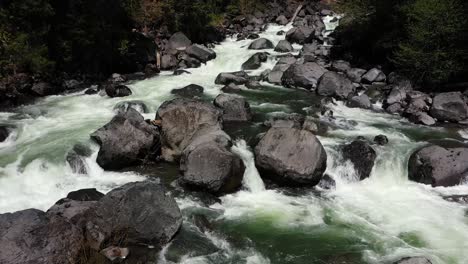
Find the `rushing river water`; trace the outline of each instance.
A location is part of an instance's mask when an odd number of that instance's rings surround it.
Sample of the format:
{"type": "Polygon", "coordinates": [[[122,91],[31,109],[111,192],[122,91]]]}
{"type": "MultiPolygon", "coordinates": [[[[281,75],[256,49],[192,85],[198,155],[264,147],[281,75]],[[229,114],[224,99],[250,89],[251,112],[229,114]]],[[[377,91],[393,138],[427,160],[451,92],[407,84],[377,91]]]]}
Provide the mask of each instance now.
{"type": "MultiPolygon", "coordinates": [[[[401,257],[422,255],[430,258],[435,263],[459,264],[468,263],[468,219],[465,206],[444,200],[441,195],[468,194],[468,185],[449,188],[433,188],[408,181],[406,163],[411,151],[430,140],[449,138],[466,141],[467,132],[454,129],[424,127],[411,124],[396,116],[359,109],[350,109],[340,103],[331,106],[335,114],[337,127],[319,138],[328,153],[327,173],[337,182],[336,190],[313,190],[267,189],[255,167],[252,151],[241,137],[247,140],[262,129],[261,122],[269,116],[286,112],[306,113],[307,107],[318,100],[312,93],[264,84],[263,89],[243,91],[256,114],[253,124],[239,128],[228,128],[236,142],[232,150],[241,157],[246,166],[243,191],[222,197],[221,201],[209,206],[189,195],[176,197],[186,221],[180,235],[190,242],[188,246],[181,246],[177,239],[166,247],[156,258],[155,263],[278,263],[306,264],[314,263],[389,263],[401,257]],[[360,182],[355,180],[354,169],[350,164],[341,162],[338,146],[361,135],[370,139],[379,134],[387,135],[391,143],[376,148],[378,157],[370,178],[360,182]],[[201,215],[211,223],[211,228],[203,230],[195,225],[195,219],[201,215]]],[[[206,100],[219,94],[221,86],[215,85],[214,80],[218,73],[239,70],[241,64],[257,51],[247,50],[250,40],[238,41],[228,39],[215,48],[218,58],[197,69],[190,69],[191,74],[174,76],[169,73],[131,84],[133,95],[125,98],[112,98],[80,93],[45,98],[33,105],[22,107],[11,113],[0,113],[0,122],[16,127],[16,132],[5,142],[0,144],[0,213],[34,207],[45,210],[72,190],[94,187],[104,192],[128,182],[146,179],[144,173],[103,171],[95,162],[98,147],[90,141],[89,135],[110,120],[115,113],[114,107],[119,103],[127,101],[142,101],[150,108],[144,117],[153,118],[157,109],[162,102],[172,97],[170,90],[194,83],[205,87],[206,100]],[[74,174],[65,161],[66,154],[77,142],[91,146],[95,154],[86,160],[88,175],[74,174]]],[[[276,43],[285,37],[276,35],[277,31],[290,28],[272,25],[261,35],[276,43]]],[[[253,75],[273,67],[277,59],[272,55],[253,75]]]]}

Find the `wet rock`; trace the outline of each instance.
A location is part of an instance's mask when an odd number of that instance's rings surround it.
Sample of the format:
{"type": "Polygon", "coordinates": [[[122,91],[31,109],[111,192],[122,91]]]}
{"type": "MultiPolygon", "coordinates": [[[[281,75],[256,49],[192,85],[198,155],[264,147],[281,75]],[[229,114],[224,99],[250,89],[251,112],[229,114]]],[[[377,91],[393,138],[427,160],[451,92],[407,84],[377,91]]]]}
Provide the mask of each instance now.
{"type": "Polygon", "coordinates": [[[384,102],[385,105],[391,105],[396,103],[403,104],[407,96],[406,92],[407,91],[399,87],[394,87],[391,91],[389,95],[387,97],[384,102]]]}
{"type": "Polygon", "coordinates": [[[227,94],[220,94],[215,98],[214,103],[215,106],[221,108],[223,112],[223,122],[244,121],[249,121],[252,119],[252,115],[249,103],[247,101],[245,98],[239,95],[227,94]]]}
{"type": "Polygon", "coordinates": [[[428,259],[424,257],[407,257],[409,258],[404,258],[394,263],[395,264],[432,264],[432,262],[428,259]]]}
{"type": "Polygon", "coordinates": [[[0,142],[3,142],[4,141],[9,137],[10,133],[9,129],[5,126],[0,126],[0,142]]]}
{"type": "Polygon", "coordinates": [[[179,67],[183,68],[181,66],[181,65],[185,65],[185,67],[192,68],[196,68],[201,66],[201,61],[196,58],[193,57],[188,55],[189,54],[184,54],[180,56],[180,60],[179,67]]]}
{"type": "Polygon", "coordinates": [[[157,112],[156,119],[161,121],[162,131],[162,156],[167,161],[171,161],[178,160],[182,152],[196,137],[204,134],[208,134],[212,131],[217,131],[222,129],[222,111],[210,104],[196,100],[181,98],[172,100],[167,101],[162,104],[157,112]]]}
{"type": "Polygon", "coordinates": [[[427,113],[423,112],[415,112],[417,113],[413,113],[408,116],[409,121],[416,124],[420,124],[428,126],[432,126],[432,125],[436,124],[436,123],[435,119],[428,115],[427,113]]]}
{"type": "Polygon", "coordinates": [[[114,189],[100,199],[92,216],[89,216],[87,221],[86,232],[94,231],[100,234],[104,238],[105,244],[101,244],[99,248],[103,248],[107,245],[125,244],[132,245],[147,244],[157,246],[162,246],[171,240],[180,228],[182,223],[182,216],[177,204],[173,197],[165,190],[163,186],[149,181],[129,183],[118,188],[114,189]]]}
{"type": "Polygon", "coordinates": [[[285,25],[289,23],[289,20],[283,15],[281,15],[277,17],[275,21],[277,23],[280,25],[285,25]]]}
{"type": "Polygon", "coordinates": [[[350,63],[346,61],[342,60],[335,60],[337,61],[333,61],[331,66],[334,71],[340,72],[347,73],[347,72],[352,70],[351,67],[350,63]]]}
{"type": "Polygon", "coordinates": [[[357,68],[350,68],[352,69],[348,69],[346,72],[347,77],[352,81],[356,83],[360,83],[362,79],[362,77],[366,72],[366,70],[357,68]]]}
{"type": "Polygon", "coordinates": [[[182,69],[177,69],[179,70],[175,70],[173,74],[173,75],[178,76],[184,74],[191,74],[190,72],[182,69]]]}
{"type": "Polygon", "coordinates": [[[98,93],[98,89],[94,88],[88,88],[90,89],[86,89],[84,93],[87,95],[91,95],[96,94],[98,93]]]}
{"type": "Polygon", "coordinates": [[[319,140],[309,131],[292,128],[271,128],[262,138],[255,149],[256,164],[264,177],[270,177],[282,185],[300,186],[307,185],[315,185],[319,183],[326,168],[326,162],[327,158],[325,150],[319,140]]]}
{"type": "Polygon", "coordinates": [[[325,174],[320,181],[317,186],[325,190],[331,190],[336,188],[336,183],[334,179],[332,178],[327,174],[325,174]]]}
{"type": "Polygon", "coordinates": [[[232,83],[231,83],[227,85],[222,88],[221,91],[225,93],[237,93],[243,90],[238,86],[232,83]]]}
{"type": "Polygon", "coordinates": [[[171,36],[168,42],[168,47],[169,49],[178,50],[184,50],[192,44],[191,40],[187,37],[181,32],[177,32],[171,36]]]}
{"type": "Polygon", "coordinates": [[[267,61],[268,57],[269,54],[265,52],[260,52],[253,55],[245,62],[241,65],[242,70],[252,70],[260,68],[260,67],[262,63],[267,61]]]}
{"type": "Polygon", "coordinates": [[[83,228],[85,225],[85,220],[88,214],[94,210],[97,204],[97,201],[79,201],[67,198],[63,198],[58,201],[52,207],[48,209],[47,214],[50,215],[55,215],[66,218],[69,222],[75,225],[80,228],[83,228]]]}
{"type": "Polygon", "coordinates": [[[354,166],[356,173],[360,180],[362,180],[369,177],[371,172],[374,165],[374,162],[377,156],[375,151],[366,140],[361,139],[357,139],[349,144],[345,145],[342,150],[343,154],[343,158],[352,162],[354,166]]]}
{"type": "Polygon", "coordinates": [[[88,189],[82,189],[68,193],[67,197],[66,198],[76,201],[98,201],[105,195],[98,191],[94,188],[90,188],[88,189]]]}
{"type": "Polygon", "coordinates": [[[302,44],[310,42],[313,35],[314,31],[313,29],[306,26],[298,26],[300,27],[295,27],[289,30],[286,34],[286,40],[287,40],[291,43],[295,43],[302,44]]]}
{"type": "Polygon", "coordinates": [[[101,147],[98,154],[97,163],[106,170],[118,170],[130,166],[140,164],[143,160],[152,155],[159,153],[160,143],[159,132],[157,128],[145,122],[143,116],[131,107],[127,112],[117,114],[108,124],[91,134],[91,138],[97,142],[101,147]]]}
{"type": "Polygon", "coordinates": [[[292,114],[276,115],[270,118],[266,121],[265,120],[264,125],[271,128],[275,127],[276,128],[292,128],[301,129],[305,120],[304,116],[299,114],[294,113],[292,114]]]}
{"type": "Polygon", "coordinates": [[[125,85],[117,84],[118,85],[112,84],[109,84],[105,85],[105,91],[108,96],[113,98],[116,97],[123,97],[131,95],[132,93],[131,89],[125,85]]]}
{"type": "Polygon", "coordinates": [[[320,77],[326,73],[326,69],[318,64],[314,62],[309,62],[304,64],[292,64],[283,74],[281,78],[282,84],[288,87],[299,87],[309,89],[315,88],[320,77]]]}
{"type": "Polygon", "coordinates": [[[190,56],[195,58],[204,63],[208,61],[216,58],[216,53],[212,50],[201,45],[195,44],[193,45],[188,47],[185,52],[190,56]]]}
{"type": "Polygon", "coordinates": [[[0,259],[0,263],[17,264],[50,264],[73,263],[78,262],[83,245],[83,237],[80,230],[62,217],[54,215],[49,215],[39,210],[33,209],[29,209],[12,213],[0,214],[0,246],[1,250],[0,259]]]}
{"type": "Polygon", "coordinates": [[[386,111],[387,112],[391,114],[394,114],[403,112],[404,109],[403,108],[401,104],[399,103],[395,103],[390,105],[385,109],[386,111]]]}
{"type": "Polygon", "coordinates": [[[241,85],[247,83],[249,77],[247,73],[243,71],[237,71],[239,72],[221,73],[216,77],[215,84],[227,85],[231,83],[238,84],[236,85],[241,85]]]}
{"type": "Polygon", "coordinates": [[[173,89],[170,94],[174,94],[183,97],[190,98],[199,97],[203,95],[204,88],[201,86],[195,84],[191,84],[182,88],[177,89],[173,89]]]}
{"type": "Polygon", "coordinates": [[[375,136],[373,141],[378,145],[382,145],[381,146],[388,144],[389,140],[388,139],[385,135],[379,135],[375,136]]]}
{"type": "Polygon", "coordinates": [[[335,97],[339,99],[345,99],[351,94],[355,92],[355,88],[351,81],[344,76],[335,72],[330,71],[323,74],[318,82],[317,91],[318,94],[324,96],[330,96],[335,97]]]}
{"type": "Polygon", "coordinates": [[[460,184],[468,175],[468,148],[445,148],[440,146],[430,145],[415,151],[411,156],[408,163],[408,171],[410,180],[434,186],[452,186],[460,184]]]}
{"type": "Polygon", "coordinates": [[[123,248],[114,246],[110,246],[100,251],[100,254],[104,255],[105,257],[111,261],[120,260],[126,259],[130,252],[129,248],[123,248]]]}
{"type": "Polygon", "coordinates": [[[290,52],[294,51],[294,50],[291,44],[286,40],[281,40],[277,45],[274,50],[274,51],[278,52],[287,53],[285,52],[290,52]]]}
{"type": "Polygon", "coordinates": [[[373,68],[370,70],[362,76],[362,81],[366,83],[381,82],[385,81],[386,79],[386,75],[380,70],[376,68],[373,68]]]}
{"type": "Polygon", "coordinates": [[[254,41],[249,45],[248,49],[260,50],[265,49],[272,49],[274,48],[274,44],[269,40],[265,38],[260,38],[254,41]]]}
{"type": "Polygon", "coordinates": [[[282,36],[280,35],[285,35],[286,32],[282,30],[281,30],[279,31],[278,31],[276,35],[282,36]]]}
{"type": "Polygon", "coordinates": [[[440,121],[445,121],[456,122],[464,120],[468,118],[468,107],[463,97],[462,93],[458,92],[450,92],[446,93],[441,93],[436,95],[433,99],[433,103],[430,112],[432,116],[440,121]]]}
{"type": "Polygon", "coordinates": [[[148,108],[144,102],[136,100],[137,101],[127,101],[118,103],[114,108],[114,112],[115,110],[117,113],[121,112],[125,113],[126,112],[131,108],[139,112],[140,113],[148,113],[148,108]]]}
{"type": "Polygon", "coordinates": [[[366,94],[363,94],[359,96],[354,96],[350,98],[347,102],[347,106],[351,108],[357,108],[370,109],[372,106],[371,102],[369,98],[366,94]]]}
{"type": "Polygon", "coordinates": [[[168,54],[164,54],[161,58],[161,63],[160,68],[163,70],[172,70],[176,68],[178,63],[177,59],[174,55],[168,54]]]}
{"type": "Polygon", "coordinates": [[[81,145],[75,145],[73,149],[69,152],[68,153],[66,157],[66,160],[70,166],[73,172],[73,173],[82,174],[87,174],[87,168],[86,164],[84,160],[85,157],[89,157],[91,155],[91,151],[88,147],[81,145]]]}
{"type": "Polygon", "coordinates": [[[237,191],[241,185],[245,168],[243,162],[239,157],[228,150],[225,142],[229,137],[222,131],[216,131],[198,138],[187,147],[183,152],[181,159],[180,166],[183,176],[181,180],[183,184],[193,188],[203,190],[215,194],[220,194],[231,193],[237,191]]]}

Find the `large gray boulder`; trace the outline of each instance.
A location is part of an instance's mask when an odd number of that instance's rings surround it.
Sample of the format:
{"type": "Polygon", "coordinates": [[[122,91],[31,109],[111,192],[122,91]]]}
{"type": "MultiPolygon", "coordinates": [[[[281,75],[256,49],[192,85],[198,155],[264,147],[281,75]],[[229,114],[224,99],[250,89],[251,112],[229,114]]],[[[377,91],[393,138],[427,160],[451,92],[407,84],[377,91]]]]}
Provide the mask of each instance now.
{"type": "Polygon", "coordinates": [[[377,155],[374,149],[370,145],[367,141],[358,139],[344,146],[342,150],[343,158],[350,161],[353,163],[356,173],[360,180],[362,180],[369,177],[373,167],[377,155]]]}
{"type": "Polygon", "coordinates": [[[382,82],[386,80],[386,75],[380,70],[376,68],[373,68],[368,71],[362,77],[362,82],[369,83],[378,82],[382,82]]]}
{"type": "Polygon", "coordinates": [[[228,85],[232,83],[239,85],[245,84],[249,81],[248,77],[249,77],[247,73],[243,71],[237,71],[239,72],[220,73],[215,80],[215,84],[224,85],[228,85]]]}
{"type": "Polygon", "coordinates": [[[109,84],[105,85],[105,91],[108,96],[113,98],[116,97],[123,97],[131,95],[132,93],[131,89],[128,86],[120,84],[109,84]]]}
{"type": "Polygon", "coordinates": [[[91,134],[91,138],[99,144],[100,148],[97,159],[97,163],[106,170],[118,170],[126,167],[140,164],[145,159],[151,155],[159,153],[160,140],[158,128],[154,126],[146,123],[142,115],[137,111],[130,107],[127,112],[120,112],[106,125],[91,134]]]}
{"type": "Polygon", "coordinates": [[[81,230],[66,220],[68,219],[55,215],[49,215],[39,210],[33,209],[29,209],[12,213],[0,214],[0,263],[5,264],[49,264],[78,263],[83,249],[84,239],[81,230]]]}
{"type": "Polygon", "coordinates": [[[176,32],[178,33],[174,33],[170,38],[168,42],[168,48],[174,50],[184,50],[192,44],[191,40],[184,34],[181,32],[176,32]]]}
{"type": "Polygon", "coordinates": [[[220,94],[215,98],[214,103],[215,106],[221,108],[223,112],[223,122],[242,121],[249,121],[252,119],[252,115],[249,103],[247,101],[245,98],[239,95],[229,94],[220,94]]]}
{"type": "Polygon", "coordinates": [[[394,263],[395,264],[432,264],[432,262],[428,259],[424,257],[407,257],[409,258],[404,258],[394,263]]]}
{"type": "Polygon", "coordinates": [[[220,130],[202,136],[193,141],[183,152],[180,164],[180,169],[183,175],[181,180],[182,184],[192,188],[209,192],[218,195],[234,192],[238,190],[241,185],[245,168],[241,158],[228,150],[230,144],[228,135],[220,130]]]}
{"type": "Polygon", "coordinates": [[[181,213],[177,204],[173,197],[166,191],[162,185],[148,181],[126,184],[111,191],[98,201],[97,205],[88,217],[86,225],[87,238],[97,237],[98,238],[95,244],[96,248],[102,248],[108,245],[114,245],[118,243],[132,245],[149,244],[147,245],[161,246],[170,241],[179,229],[182,223],[182,218],[181,213]]]}
{"type": "Polygon", "coordinates": [[[252,70],[260,68],[260,67],[262,63],[267,61],[268,57],[268,53],[264,52],[260,52],[253,55],[244,63],[241,65],[242,70],[252,70]]]}
{"type": "Polygon", "coordinates": [[[368,109],[372,108],[372,104],[369,98],[366,94],[361,94],[363,95],[355,96],[351,97],[347,102],[347,106],[351,108],[359,108],[368,109]]]}
{"type": "Polygon", "coordinates": [[[281,78],[282,84],[288,87],[299,87],[309,89],[315,88],[320,77],[328,71],[324,67],[314,62],[309,62],[304,64],[292,64],[283,74],[281,78]]]}
{"type": "Polygon", "coordinates": [[[208,61],[216,58],[216,54],[213,50],[206,47],[198,44],[195,44],[188,47],[185,52],[190,56],[195,58],[204,63],[208,61]]]}
{"type": "Polygon", "coordinates": [[[274,50],[274,51],[279,52],[285,53],[287,52],[291,52],[295,50],[293,48],[290,42],[286,40],[281,40],[276,46],[274,50]]]}
{"type": "Polygon", "coordinates": [[[330,96],[335,97],[339,99],[345,99],[351,94],[355,92],[355,87],[352,82],[343,75],[335,72],[330,71],[323,74],[320,79],[318,83],[317,89],[317,93],[322,96],[330,96]]]}
{"type": "Polygon", "coordinates": [[[346,72],[347,77],[352,81],[356,83],[360,83],[362,79],[362,77],[366,72],[366,70],[357,68],[350,68],[352,69],[348,69],[346,72]]]}
{"type": "Polygon", "coordinates": [[[255,149],[256,161],[256,165],[262,173],[262,176],[271,178],[281,184],[295,186],[311,185],[312,186],[318,184],[321,179],[326,167],[327,156],[325,150],[319,140],[309,131],[292,128],[271,128],[262,138],[255,149]]]}
{"type": "Polygon", "coordinates": [[[430,112],[432,116],[440,121],[445,121],[456,122],[464,120],[468,118],[468,107],[465,101],[462,93],[458,92],[450,92],[446,93],[441,93],[436,95],[433,99],[433,103],[430,112]]]}
{"type": "Polygon", "coordinates": [[[409,178],[410,180],[434,186],[452,186],[460,184],[468,175],[468,148],[446,148],[434,145],[430,145],[415,151],[411,156],[409,160],[408,167],[409,178]]]}
{"type": "Polygon", "coordinates": [[[197,137],[206,133],[222,129],[222,112],[211,104],[196,100],[181,98],[176,99],[164,102],[157,111],[156,119],[160,120],[162,129],[161,133],[162,149],[162,156],[167,161],[171,161],[178,160],[184,149],[197,137]]]}
{"type": "Polygon", "coordinates": [[[258,50],[267,49],[272,49],[274,48],[274,44],[269,40],[265,38],[259,38],[254,41],[249,45],[248,49],[258,50]]]}
{"type": "Polygon", "coordinates": [[[305,26],[301,26],[299,27],[295,27],[289,30],[286,34],[286,40],[290,42],[291,43],[295,43],[302,44],[310,42],[314,34],[314,30],[312,28],[305,26]]]}
{"type": "Polygon", "coordinates": [[[290,66],[296,62],[296,58],[295,58],[291,55],[287,56],[285,56],[281,58],[280,59],[274,67],[268,74],[267,79],[268,82],[274,84],[281,84],[281,80],[284,73],[290,66]]]}

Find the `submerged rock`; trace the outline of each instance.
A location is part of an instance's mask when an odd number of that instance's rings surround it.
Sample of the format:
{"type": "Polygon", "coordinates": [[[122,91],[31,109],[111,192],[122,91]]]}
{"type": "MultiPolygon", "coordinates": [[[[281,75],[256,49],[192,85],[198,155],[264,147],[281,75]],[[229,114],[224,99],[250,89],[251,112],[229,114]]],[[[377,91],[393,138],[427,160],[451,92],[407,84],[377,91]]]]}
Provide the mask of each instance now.
{"type": "Polygon", "coordinates": [[[214,103],[215,106],[221,108],[223,111],[223,122],[242,121],[249,121],[252,119],[252,115],[249,103],[247,101],[245,98],[239,95],[227,94],[220,94],[215,98],[214,103]]]}
{"type": "Polygon", "coordinates": [[[118,113],[122,112],[123,113],[127,112],[130,108],[131,108],[143,114],[144,113],[148,113],[148,108],[146,104],[142,101],[136,101],[127,101],[118,103],[114,108],[114,110],[118,113]]]}
{"type": "Polygon", "coordinates": [[[434,186],[452,186],[460,184],[468,175],[468,148],[446,148],[439,146],[431,145],[415,151],[411,156],[408,163],[408,171],[410,180],[434,186]]]}
{"type": "Polygon", "coordinates": [[[262,138],[255,149],[256,161],[256,165],[262,173],[262,177],[270,177],[279,183],[284,185],[297,186],[309,185],[313,186],[319,183],[326,168],[326,164],[327,156],[325,150],[319,140],[309,131],[292,128],[271,128],[262,138]]]}
{"type": "Polygon", "coordinates": [[[201,86],[195,84],[191,84],[182,88],[172,90],[171,93],[182,97],[192,98],[201,96],[203,94],[204,90],[205,89],[201,86]]]}
{"type": "Polygon", "coordinates": [[[162,156],[167,161],[171,161],[178,160],[184,149],[190,144],[192,140],[201,135],[208,134],[213,131],[221,130],[222,126],[222,112],[212,105],[201,101],[190,99],[178,98],[173,100],[167,101],[162,104],[157,112],[156,119],[161,121],[162,131],[161,135],[162,145],[162,156]]]}
{"type": "Polygon", "coordinates": [[[360,180],[362,180],[369,177],[371,172],[374,165],[375,160],[377,156],[375,151],[366,140],[357,139],[349,144],[345,145],[342,151],[344,159],[352,162],[354,166],[356,173],[360,180]]]}
{"type": "Polygon", "coordinates": [[[265,49],[272,49],[274,48],[274,44],[269,40],[265,38],[260,38],[254,41],[249,45],[248,49],[260,50],[265,49]]]}
{"type": "Polygon", "coordinates": [[[142,115],[131,107],[127,112],[118,114],[107,124],[92,134],[91,138],[97,142],[101,147],[96,161],[100,166],[106,170],[118,170],[130,166],[139,164],[150,155],[159,153],[160,144],[159,131],[156,127],[146,123],[142,115]]]}
{"type": "Polygon", "coordinates": [[[129,87],[125,86],[127,85],[117,84],[107,84],[105,87],[105,91],[108,96],[111,97],[123,97],[128,96],[132,94],[132,92],[129,87]]]}
{"type": "Polygon", "coordinates": [[[4,126],[0,126],[0,142],[3,142],[4,141],[9,137],[10,133],[8,127],[4,126]]]}
{"type": "Polygon", "coordinates": [[[468,118],[468,107],[463,97],[462,93],[458,92],[450,92],[438,94],[433,98],[433,102],[432,107],[430,111],[431,115],[436,118],[440,121],[447,121],[456,122],[464,120],[468,118]]]}
{"type": "Polygon", "coordinates": [[[379,135],[375,136],[373,141],[378,145],[382,145],[381,146],[388,144],[389,140],[388,139],[385,135],[379,135]]]}
{"type": "Polygon", "coordinates": [[[81,230],[69,222],[65,218],[55,215],[49,215],[39,210],[33,209],[29,209],[12,213],[0,214],[0,246],[1,250],[0,259],[0,263],[17,264],[51,264],[74,263],[78,262],[83,249],[84,239],[81,230]]]}
{"type": "Polygon", "coordinates": [[[352,81],[356,83],[360,83],[362,79],[362,77],[366,72],[366,70],[357,68],[350,68],[352,69],[348,69],[346,72],[347,77],[352,81]]]}
{"type": "Polygon", "coordinates": [[[432,264],[432,262],[428,259],[424,257],[407,257],[409,258],[404,258],[394,263],[395,264],[432,264]]]}

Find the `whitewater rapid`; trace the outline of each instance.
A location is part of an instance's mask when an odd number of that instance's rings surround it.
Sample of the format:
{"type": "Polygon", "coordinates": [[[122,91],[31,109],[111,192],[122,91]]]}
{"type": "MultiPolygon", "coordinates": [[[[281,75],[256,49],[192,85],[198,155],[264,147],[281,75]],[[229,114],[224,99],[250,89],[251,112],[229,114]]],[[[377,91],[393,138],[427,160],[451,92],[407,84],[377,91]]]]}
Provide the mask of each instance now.
{"type": "MultiPolygon", "coordinates": [[[[386,263],[401,257],[420,255],[429,257],[437,264],[468,264],[468,226],[465,206],[444,200],[440,195],[468,194],[468,185],[449,188],[433,188],[407,181],[407,159],[410,153],[429,139],[466,136],[467,131],[453,131],[442,128],[430,128],[414,125],[399,117],[360,109],[351,109],[339,103],[331,106],[340,127],[319,138],[328,153],[327,173],[336,181],[336,190],[307,190],[293,194],[287,190],[272,190],[266,188],[255,167],[252,151],[243,140],[238,140],[232,149],[246,164],[243,187],[239,192],[222,197],[220,202],[208,207],[187,197],[177,199],[186,220],[186,225],[190,225],[189,215],[193,212],[208,212],[222,228],[218,230],[201,232],[204,237],[220,248],[219,252],[206,256],[185,255],[179,263],[233,263],[283,263],[305,263],[319,253],[317,236],[327,242],[319,245],[331,251],[336,248],[363,251],[363,261],[370,263],[386,263]],[[370,178],[357,182],[352,164],[341,162],[338,147],[360,135],[370,139],[379,134],[389,137],[389,145],[376,147],[378,157],[370,178]],[[246,246],[240,246],[228,239],[233,229],[247,239],[246,246]],[[307,242],[303,244],[298,240],[287,240],[290,233],[307,242]],[[349,249],[343,243],[356,245],[349,249]]],[[[129,84],[134,94],[124,98],[110,98],[80,93],[47,97],[32,105],[23,107],[12,113],[0,113],[0,122],[16,127],[16,132],[5,142],[0,144],[0,214],[32,207],[45,210],[69,192],[77,189],[94,187],[103,192],[128,182],[144,180],[145,177],[134,172],[105,172],[95,163],[98,147],[89,140],[89,135],[110,120],[115,113],[114,108],[118,103],[129,101],[142,101],[150,108],[144,117],[153,118],[160,103],[173,97],[169,91],[192,83],[204,86],[206,96],[215,97],[222,87],[213,83],[218,73],[240,70],[240,65],[257,51],[247,50],[250,40],[237,41],[228,39],[215,48],[218,57],[198,69],[189,69],[190,74],[175,76],[167,72],[153,78],[129,84]],[[87,175],[74,174],[65,160],[66,153],[78,142],[92,147],[93,155],[85,160],[88,171],[87,175]]],[[[267,91],[255,91],[256,96],[248,99],[254,109],[275,113],[291,112],[294,103],[274,103],[262,101],[262,95],[267,91]]],[[[291,26],[284,27],[272,25],[261,35],[276,43],[285,37],[276,35],[279,30],[288,30],[291,26]]],[[[269,60],[252,73],[257,74],[274,66],[277,60],[271,55],[269,60]]],[[[274,93],[285,93],[285,99],[294,91],[265,84],[274,93]]],[[[166,262],[163,251],[160,260],[166,262]]]]}

